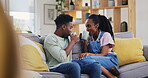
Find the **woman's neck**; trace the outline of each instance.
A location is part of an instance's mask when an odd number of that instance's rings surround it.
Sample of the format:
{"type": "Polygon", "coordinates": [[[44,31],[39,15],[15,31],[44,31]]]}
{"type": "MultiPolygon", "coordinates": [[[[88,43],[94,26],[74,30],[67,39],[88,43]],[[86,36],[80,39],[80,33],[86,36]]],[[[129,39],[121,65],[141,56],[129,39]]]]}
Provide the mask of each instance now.
{"type": "Polygon", "coordinates": [[[93,37],[96,42],[97,37],[98,38],[100,31],[98,29],[93,36],[93,37]]]}

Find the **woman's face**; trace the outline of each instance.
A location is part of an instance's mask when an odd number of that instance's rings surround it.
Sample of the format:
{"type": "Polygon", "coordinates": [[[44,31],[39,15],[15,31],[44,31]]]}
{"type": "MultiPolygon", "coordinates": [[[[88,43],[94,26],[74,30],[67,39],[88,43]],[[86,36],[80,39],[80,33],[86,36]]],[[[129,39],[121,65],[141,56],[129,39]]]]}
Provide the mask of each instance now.
{"type": "Polygon", "coordinates": [[[86,29],[89,33],[90,36],[94,35],[97,30],[98,30],[98,26],[100,26],[98,24],[94,24],[94,23],[92,19],[87,19],[85,24],[86,28],[86,29]]]}

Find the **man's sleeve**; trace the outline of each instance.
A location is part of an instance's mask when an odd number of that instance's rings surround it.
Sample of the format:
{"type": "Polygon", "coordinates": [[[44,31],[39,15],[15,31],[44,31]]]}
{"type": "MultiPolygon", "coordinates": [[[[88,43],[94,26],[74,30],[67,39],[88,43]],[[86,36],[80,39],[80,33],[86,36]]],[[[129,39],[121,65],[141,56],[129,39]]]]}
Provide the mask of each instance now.
{"type": "Polygon", "coordinates": [[[57,44],[56,39],[49,37],[51,38],[47,38],[45,41],[45,47],[48,51],[56,60],[60,62],[64,62],[67,61],[67,57],[68,57],[64,49],[63,49],[57,44]]]}

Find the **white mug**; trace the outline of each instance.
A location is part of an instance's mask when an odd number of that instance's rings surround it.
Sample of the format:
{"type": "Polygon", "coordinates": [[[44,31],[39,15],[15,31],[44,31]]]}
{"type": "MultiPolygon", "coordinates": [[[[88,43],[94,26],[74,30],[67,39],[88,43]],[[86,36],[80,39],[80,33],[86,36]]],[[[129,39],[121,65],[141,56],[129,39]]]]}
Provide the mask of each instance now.
{"type": "Polygon", "coordinates": [[[88,39],[89,33],[88,31],[83,31],[82,34],[82,38],[80,39],[87,40],[88,39]]]}
{"type": "Polygon", "coordinates": [[[77,33],[76,32],[72,32],[70,35],[70,36],[73,35],[77,35],[77,33]]]}

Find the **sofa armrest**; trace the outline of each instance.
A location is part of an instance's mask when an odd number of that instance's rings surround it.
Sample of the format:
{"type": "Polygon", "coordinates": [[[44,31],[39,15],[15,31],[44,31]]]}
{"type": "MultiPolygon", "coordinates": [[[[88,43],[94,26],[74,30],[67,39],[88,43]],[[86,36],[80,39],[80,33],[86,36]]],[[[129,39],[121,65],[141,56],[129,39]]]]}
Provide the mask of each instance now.
{"type": "Polygon", "coordinates": [[[148,45],[144,45],[143,51],[144,53],[144,55],[147,61],[148,61],[148,45]]]}

